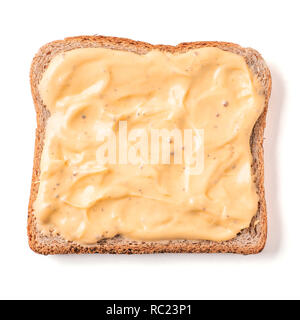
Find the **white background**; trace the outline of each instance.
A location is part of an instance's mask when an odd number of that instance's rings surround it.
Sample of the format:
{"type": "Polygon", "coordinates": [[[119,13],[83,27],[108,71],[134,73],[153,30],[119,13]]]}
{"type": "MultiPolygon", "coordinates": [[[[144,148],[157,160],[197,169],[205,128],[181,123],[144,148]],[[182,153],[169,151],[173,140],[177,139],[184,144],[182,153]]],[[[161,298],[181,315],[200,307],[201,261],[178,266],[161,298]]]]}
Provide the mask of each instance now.
{"type": "Polygon", "coordinates": [[[15,1],[0,1],[0,109],[0,132],[1,136],[0,159],[0,298],[51,298],[144,299],[249,299],[300,298],[300,219],[299,168],[300,92],[299,35],[300,25],[298,1],[229,1],[150,0],[92,1],[87,0],[15,1]],[[252,47],[260,51],[270,67],[273,79],[273,89],[265,137],[265,171],[269,226],[268,243],[263,253],[255,256],[214,255],[175,255],[129,256],[96,255],[92,256],[40,256],[30,251],[27,242],[26,228],[27,210],[31,179],[36,120],[29,84],[29,70],[31,61],[38,48],[48,42],[69,36],[95,34],[125,37],[154,43],[175,44],[181,42],[203,40],[229,41],[252,47]]]}

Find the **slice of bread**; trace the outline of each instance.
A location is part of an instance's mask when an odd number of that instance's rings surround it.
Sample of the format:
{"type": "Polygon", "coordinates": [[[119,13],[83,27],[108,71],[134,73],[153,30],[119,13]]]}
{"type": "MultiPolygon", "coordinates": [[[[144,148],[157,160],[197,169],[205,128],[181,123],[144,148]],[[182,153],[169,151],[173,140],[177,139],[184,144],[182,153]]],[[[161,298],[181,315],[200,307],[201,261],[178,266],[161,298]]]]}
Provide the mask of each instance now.
{"type": "Polygon", "coordinates": [[[127,39],[99,36],[79,36],[49,43],[42,47],[33,59],[30,73],[31,89],[37,115],[37,124],[33,173],[28,216],[28,234],[30,248],[36,252],[44,255],[53,254],[69,254],[74,253],[78,254],[91,253],[120,253],[133,254],[156,253],[228,253],[251,254],[258,253],[264,248],[267,235],[267,222],[264,183],[263,138],[266,116],[271,89],[271,76],[269,70],[260,54],[251,48],[243,48],[236,44],[224,42],[204,42],[182,43],[176,46],[158,45],[152,45],[148,43],[135,41],[127,39]],[[245,60],[250,69],[258,78],[265,96],[265,108],[254,126],[250,142],[253,159],[252,170],[259,197],[258,211],[253,218],[249,228],[243,230],[232,240],[220,242],[208,241],[175,240],[169,241],[134,241],[118,236],[112,239],[104,239],[93,245],[85,246],[65,240],[59,236],[45,236],[38,231],[33,207],[39,188],[40,162],[45,134],[46,123],[50,114],[40,97],[38,86],[43,74],[50,62],[57,54],[77,48],[89,48],[100,47],[134,52],[138,54],[144,54],[153,49],[175,53],[185,52],[191,49],[206,47],[215,47],[241,55],[245,60]]]}

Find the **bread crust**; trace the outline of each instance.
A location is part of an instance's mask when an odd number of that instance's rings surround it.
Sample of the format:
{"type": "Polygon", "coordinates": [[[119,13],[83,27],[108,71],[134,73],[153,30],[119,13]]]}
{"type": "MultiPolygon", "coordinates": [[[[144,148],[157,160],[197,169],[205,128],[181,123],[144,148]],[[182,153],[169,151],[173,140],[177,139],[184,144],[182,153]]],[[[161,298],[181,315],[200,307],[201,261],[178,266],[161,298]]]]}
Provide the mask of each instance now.
{"type": "Polygon", "coordinates": [[[272,81],[270,72],[263,59],[258,52],[250,48],[243,48],[236,44],[227,42],[199,42],[181,43],[176,46],[162,45],[153,45],[148,43],[122,38],[99,36],[78,36],[52,42],[42,46],[32,61],[30,73],[31,90],[36,112],[37,123],[32,181],[28,212],[28,233],[29,245],[32,250],[42,255],[57,254],[72,254],[101,253],[128,254],[171,253],[226,253],[253,254],[261,252],[265,246],[267,235],[267,219],[264,184],[263,138],[269,99],[270,98],[272,81]],[[263,93],[265,97],[265,106],[253,129],[250,141],[251,151],[253,156],[252,171],[257,188],[259,199],[258,210],[249,227],[243,230],[232,240],[219,242],[203,240],[198,241],[186,240],[156,241],[134,241],[118,236],[112,239],[103,239],[96,244],[87,246],[64,240],[59,236],[46,236],[40,233],[37,228],[33,207],[38,192],[40,171],[40,160],[42,155],[46,124],[48,118],[50,114],[43,103],[39,94],[38,85],[45,70],[53,57],[62,52],[85,47],[101,47],[134,52],[140,54],[144,54],[151,50],[156,49],[173,53],[179,53],[202,47],[217,47],[243,56],[250,69],[258,78],[262,86],[263,93]]]}

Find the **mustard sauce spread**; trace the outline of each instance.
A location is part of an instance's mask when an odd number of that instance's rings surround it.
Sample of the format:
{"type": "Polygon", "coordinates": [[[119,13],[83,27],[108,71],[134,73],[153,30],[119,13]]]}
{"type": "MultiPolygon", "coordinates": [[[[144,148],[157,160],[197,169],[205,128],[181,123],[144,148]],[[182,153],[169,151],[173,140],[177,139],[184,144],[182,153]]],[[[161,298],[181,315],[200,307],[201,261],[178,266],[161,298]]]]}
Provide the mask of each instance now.
{"type": "MultiPolygon", "coordinates": [[[[250,139],[253,127],[264,107],[264,97],[259,84],[249,69],[243,57],[217,48],[202,48],[176,54],[153,50],[143,55],[129,52],[100,48],[84,48],[69,51],[58,55],[52,59],[39,84],[40,95],[51,115],[47,121],[46,132],[40,167],[41,169],[39,190],[34,206],[38,227],[44,234],[53,233],[61,235],[64,239],[87,245],[93,244],[102,239],[121,235],[126,238],[147,241],[176,239],[207,240],[219,241],[232,239],[243,229],[248,227],[258,208],[258,196],[251,172],[252,157],[250,147],[250,139]],[[199,174],[191,175],[189,165],[185,163],[153,164],[143,160],[135,164],[118,162],[102,164],[97,158],[98,150],[104,142],[102,132],[109,130],[116,133],[117,156],[120,151],[118,130],[121,121],[126,121],[128,131],[141,128],[148,132],[152,129],[203,129],[203,171],[199,174]]],[[[170,136],[171,161],[174,153],[170,136]]]]}

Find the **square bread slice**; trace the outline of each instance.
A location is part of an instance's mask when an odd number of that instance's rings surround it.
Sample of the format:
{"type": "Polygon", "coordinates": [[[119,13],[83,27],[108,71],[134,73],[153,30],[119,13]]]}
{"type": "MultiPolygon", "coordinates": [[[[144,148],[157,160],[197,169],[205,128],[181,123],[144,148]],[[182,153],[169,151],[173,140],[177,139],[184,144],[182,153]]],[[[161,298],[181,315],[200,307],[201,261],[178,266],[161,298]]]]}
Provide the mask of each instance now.
{"type": "Polygon", "coordinates": [[[120,254],[174,253],[228,253],[251,254],[258,253],[264,248],[267,235],[267,223],[264,182],[263,137],[269,98],[271,91],[271,76],[269,70],[260,54],[251,48],[243,48],[236,44],[224,42],[204,42],[182,43],[176,46],[158,45],[152,45],[148,43],[119,38],[99,36],[78,36],[48,43],[39,50],[33,60],[30,73],[31,88],[37,116],[37,123],[34,162],[28,218],[28,234],[30,248],[36,252],[44,255],[57,254],[111,253],[120,254]],[[259,198],[258,209],[249,227],[243,230],[232,240],[219,242],[202,240],[198,241],[187,240],[157,241],[133,241],[118,236],[114,238],[100,240],[96,245],[82,245],[66,240],[59,236],[45,236],[38,230],[34,213],[33,205],[36,199],[39,188],[40,163],[45,134],[46,123],[50,113],[42,101],[39,93],[38,86],[43,74],[50,62],[57,54],[77,48],[99,48],[97,47],[128,51],[142,55],[154,49],[174,53],[181,53],[193,49],[205,47],[214,47],[240,55],[244,58],[249,68],[257,77],[262,86],[265,99],[265,106],[253,129],[250,144],[253,158],[252,169],[253,176],[259,198]]]}

